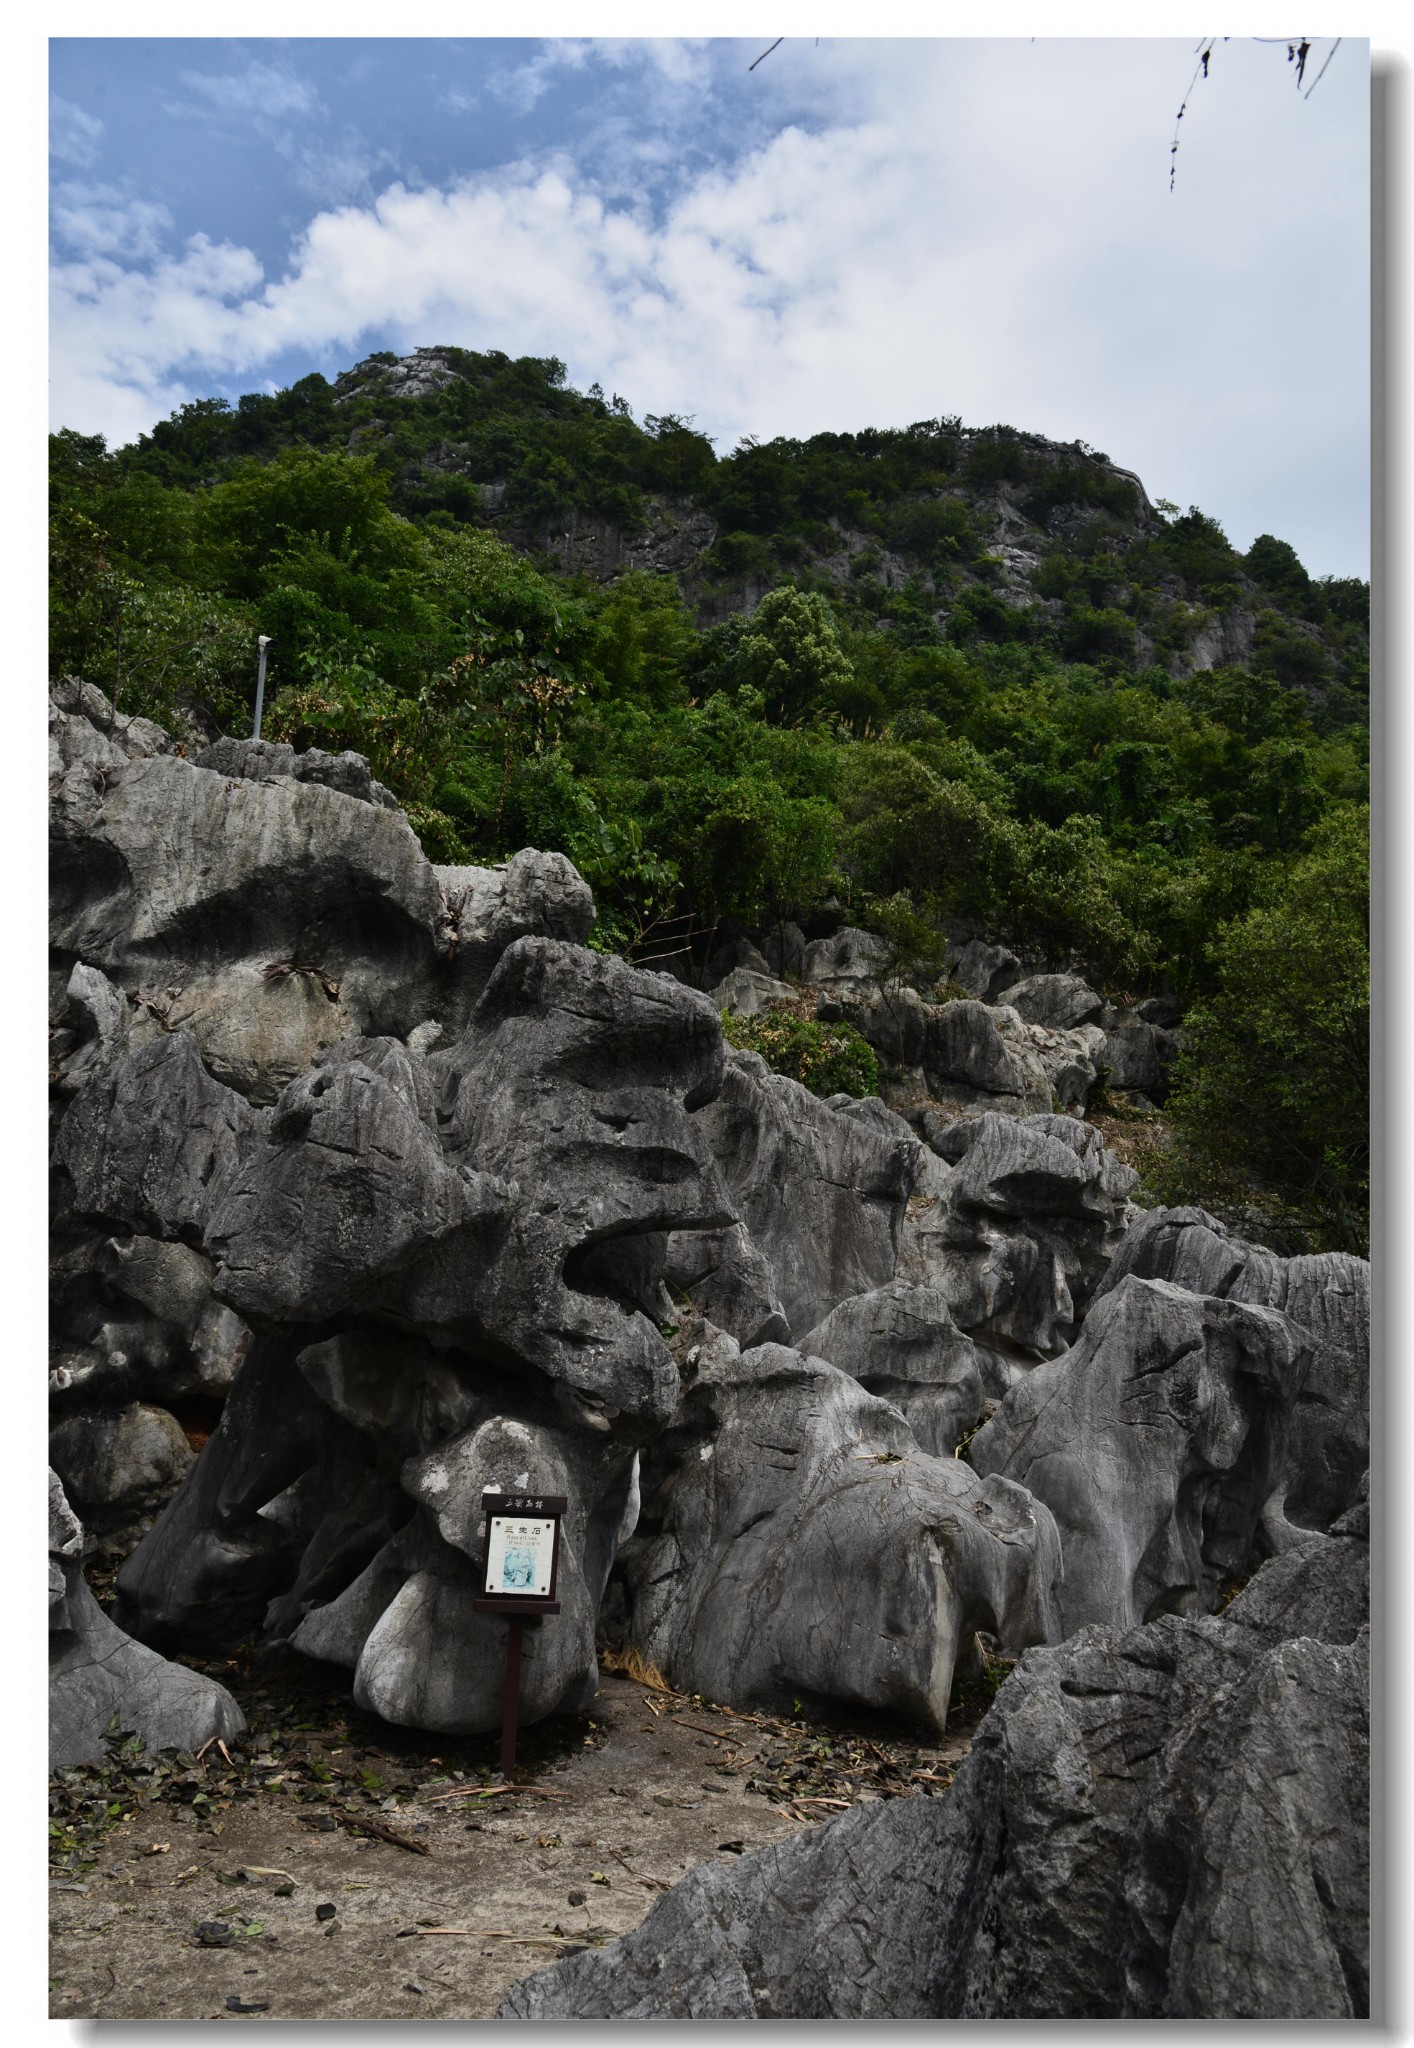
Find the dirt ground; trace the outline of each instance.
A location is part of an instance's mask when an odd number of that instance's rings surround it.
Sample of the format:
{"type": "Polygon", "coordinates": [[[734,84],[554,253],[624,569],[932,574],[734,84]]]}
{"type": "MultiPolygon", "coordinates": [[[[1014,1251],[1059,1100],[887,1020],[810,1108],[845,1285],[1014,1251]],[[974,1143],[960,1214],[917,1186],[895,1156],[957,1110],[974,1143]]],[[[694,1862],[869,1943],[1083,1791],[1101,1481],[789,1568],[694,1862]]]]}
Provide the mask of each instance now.
{"type": "Polygon", "coordinates": [[[800,1709],[788,1718],[734,1713],[618,1674],[605,1674],[591,1717],[524,1733],[514,1790],[501,1786],[495,1738],[438,1737],[389,1727],[355,1708],[320,1666],[269,1676],[211,1665],[241,1700],[253,1726],[229,1751],[150,1759],[119,1749],[108,1764],[58,1774],[51,1819],[51,2016],[104,2019],[471,2019],[492,2017],[512,1982],[577,1947],[600,1944],[634,1928],[663,1891],[704,1859],[724,1860],[818,1822],[859,1799],[945,1794],[990,1687],[960,1701],[946,1736],[927,1738],[894,1722],[800,1709]],[[371,1825],[398,1842],[358,1832],[371,1825]]]}

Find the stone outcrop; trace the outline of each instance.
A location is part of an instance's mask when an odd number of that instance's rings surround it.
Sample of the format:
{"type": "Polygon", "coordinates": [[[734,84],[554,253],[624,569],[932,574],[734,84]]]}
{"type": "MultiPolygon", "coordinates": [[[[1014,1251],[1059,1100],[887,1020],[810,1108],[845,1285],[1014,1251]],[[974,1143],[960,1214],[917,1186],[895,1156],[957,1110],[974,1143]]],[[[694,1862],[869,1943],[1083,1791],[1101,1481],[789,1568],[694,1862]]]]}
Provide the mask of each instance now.
{"type": "Polygon", "coordinates": [[[1090,1627],[1061,1647],[1028,1651],[983,1723],[947,1797],[868,1804],[729,1865],[701,1864],[628,1937],[525,1978],[506,1998],[500,2017],[531,2020],[1352,2019],[1369,2015],[1368,1633],[1359,1592],[1363,1541],[1350,1531],[1329,1541],[1335,1557],[1304,1553],[1266,1565],[1224,1618],[1167,1616],[1139,1628],[1090,1627]],[[1275,1613],[1265,1583],[1279,1570],[1289,1578],[1275,1613]]]}
{"type": "Polygon", "coordinates": [[[938,1289],[896,1281],[842,1303],[798,1342],[801,1353],[826,1360],[902,1412],[920,1448],[936,1457],[951,1458],[960,1438],[978,1423],[984,1407],[984,1363],[975,1343],[955,1325],[947,1297],[938,1289]]]}
{"type": "Polygon", "coordinates": [[[944,1726],[957,1651],[980,1626],[1015,1648],[1044,1639],[1054,1625],[1053,1586],[1061,1559],[1051,1518],[1019,1486],[980,1478],[958,1459],[923,1454],[899,1412],[826,1363],[775,1344],[742,1353],[730,1339],[709,1331],[686,1355],[683,1400],[671,1426],[644,1451],[642,1521],[623,1558],[632,1607],[628,1639],[685,1690],[728,1702],[786,1704],[798,1693],[848,1700],[944,1726]]]}
{"type": "Polygon", "coordinates": [[[1019,1120],[989,1112],[939,1129],[934,1143],[954,1169],[906,1218],[897,1270],[899,1279],[940,1289],[958,1326],[985,1346],[1012,1357],[1019,1367],[1068,1347],[1124,1233],[1128,1193],[1138,1176],[1105,1150],[1097,1130],[1066,1116],[1040,1115],[1019,1120]]]}
{"type": "Polygon", "coordinates": [[[1322,1528],[1356,1501],[1369,1458],[1369,1376],[1370,1270],[1368,1262],[1339,1252],[1283,1258],[1234,1236],[1219,1221],[1197,1208],[1150,1210],[1126,1236],[1098,1292],[1106,1293],[1130,1274],[1169,1280],[1183,1288],[1279,1310],[1312,1337],[1312,1360],[1292,1414],[1286,1463],[1263,1513],[1263,1538],[1277,1551],[1300,1539],[1301,1531],[1322,1528]]]}
{"type": "MultiPolygon", "coordinates": [[[[192,762],[173,751],[166,735],[142,721],[115,722],[101,694],[84,685],[56,696],[51,722],[51,943],[64,978],[79,962],[123,993],[124,1036],[135,1045],[184,1029],[191,1032],[212,1075],[257,1103],[268,1103],[323,1050],[352,1037],[407,1032],[429,1019],[460,1030],[496,958],[513,937],[532,933],[582,941],[593,921],[590,894],[564,856],[523,851],[505,872],[433,868],[400,810],[390,808],[358,755],[305,754],[265,742],[221,740],[192,762]]],[[[61,1011],[58,1028],[76,1037],[91,1026],[90,983],[75,990],[73,1021],[61,1011]]],[[[61,1069],[70,1047],[56,1047],[61,1069]]]]}
{"type": "Polygon", "coordinates": [[[1130,1092],[1161,1086],[1171,1009],[1112,1010],[1075,974],[1035,974],[978,940],[954,949],[955,1002],[879,984],[881,944],[849,927],[812,942],[794,927],[720,948],[713,995],[585,948],[594,906],[569,862],[528,849],[499,869],[434,867],[361,758],[221,739],[198,754],[75,683],[54,701],[52,1458],[97,1543],[126,1556],[112,1620],[82,1586],[78,1524],[58,1482],[52,1539],[56,1755],[97,1755],[110,1724],[188,1746],[241,1725],[227,1696],[161,1656],[259,1638],[346,1669],[356,1701],[392,1722],[453,1732],[499,1721],[504,1625],[477,1612],[485,1490],[565,1493],[559,1615],[527,1633],[523,1717],[583,1711],[596,1685],[596,1621],[612,1575],[623,1640],[685,1687],[738,1706],[838,1699],[943,1727],[956,1663],[980,1630],[1023,1658],[947,1800],[897,1800],[722,1872],[698,1872],[619,1950],[566,1965],[578,2015],[1153,2016],[1359,2012],[1364,1999],[1360,1905],[1369,1276],[1357,1260],[1278,1260],[1190,1211],[1135,1220],[1132,1172],[1052,1102],[1083,1104],[1123,1038],[1130,1092]],[[822,1099],[723,1043],[717,1004],[774,1000],[777,973],[813,980],[834,1014],[856,1016],[897,1071],[889,1100],[822,1099]],[[1277,1552],[1218,1618],[1260,1550],[1277,1552]]]}
{"type": "Polygon", "coordinates": [[[1279,1313],[1130,1276],[1094,1304],[1075,1347],[1017,1383],[970,1446],[974,1468],[1023,1484],[1052,1511],[1061,1532],[1066,1570],[1058,1601],[1063,1636],[1095,1621],[1125,1628],[1167,1612],[1202,1613],[1218,1605],[1225,1584],[1245,1570],[1261,1513],[1285,1460],[1290,1416],[1310,1359],[1310,1339],[1279,1313]]]}
{"type": "Polygon", "coordinates": [[[169,1662],[122,1633],[99,1606],[82,1576],[83,1530],[70,1507],[58,1476],[51,1470],[49,1474],[49,1755],[50,1769],[102,1759],[110,1738],[137,1735],[145,1749],[197,1749],[213,1738],[234,1736],[245,1728],[245,1717],[227,1691],[214,1681],[169,1662]]]}
{"type": "MultiPolygon", "coordinates": [[[[887,1282],[894,1274],[907,1199],[920,1165],[921,1146],[901,1120],[818,1098],[800,1084],[772,1072],[758,1054],[728,1050],[720,1093],[697,1119],[739,1218],[770,1273],[770,1290],[792,1332],[811,1328],[843,1299],[887,1282]]],[[[668,1247],[668,1275],[714,1322],[733,1327],[721,1287],[694,1279],[687,1256],[673,1239],[668,1247]]]]}

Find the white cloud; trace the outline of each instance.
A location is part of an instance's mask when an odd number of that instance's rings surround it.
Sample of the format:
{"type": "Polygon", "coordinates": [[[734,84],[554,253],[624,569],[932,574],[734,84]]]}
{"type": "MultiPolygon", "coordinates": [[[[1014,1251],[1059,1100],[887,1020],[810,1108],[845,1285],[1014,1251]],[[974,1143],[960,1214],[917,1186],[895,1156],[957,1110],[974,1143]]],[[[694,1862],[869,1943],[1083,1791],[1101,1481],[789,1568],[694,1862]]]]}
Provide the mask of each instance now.
{"type": "Polygon", "coordinates": [[[57,242],[66,246],[72,255],[121,257],[136,261],[158,257],[174,222],[168,208],[160,202],[142,199],[105,184],[91,185],[67,180],[54,186],[51,197],[51,230],[57,242]]]}
{"type": "Polygon", "coordinates": [[[183,83],[201,95],[213,107],[225,112],[248,113],[269,118],[317,112],[322,104],[317,90],[289,67],[252,61],[239,71],[217,74],[187,71],[182,74],[183,83]]]}
{"type": "MultiPolygon", "coordinates": [[[[219,375],[246,376],[282,357],[434,342],[565,357],[573,381],[620,389],[643,411],[690,413],[727,448],[740,437],[895,424],[948,412],[1090,441],[1142,474],[1151,491],[1219,513],[1242,545],[1264,528],[1285,533],[1316,568],[1352,569],[1350,523],[1364,468],[1364,255],[1360,45],[1344,82],[1332,67],[1326,107],[1287,100],[1234,44],[1224,79],[1187,133],[1180,191],[1167,194],[1168,149],[1184,45],[932,43],[847,45],[807,52],[818,103],[837,109],[826,125],[797,126],[636,206],[607,203],[603,186],[566,154],[423,191],[397,184],[377,197],[319,211],[296,242],[284,276],[266,278],[250,253],[206,244],[140,269],[132,261],[72,262],[55,279],[56,407],[61,423],[121,435],[144,392],[159,411],[169,390],[219,375]]],[[[643,142],[662,143],[666,130],[645,85],[643,142]]]]}
{"type": "Polygon", "coordinates": [[[52,157],[81,169],[91,167],[98,159],[104,126],[101,120],[54,93],[50,99],[49,151],[52,157]]]}

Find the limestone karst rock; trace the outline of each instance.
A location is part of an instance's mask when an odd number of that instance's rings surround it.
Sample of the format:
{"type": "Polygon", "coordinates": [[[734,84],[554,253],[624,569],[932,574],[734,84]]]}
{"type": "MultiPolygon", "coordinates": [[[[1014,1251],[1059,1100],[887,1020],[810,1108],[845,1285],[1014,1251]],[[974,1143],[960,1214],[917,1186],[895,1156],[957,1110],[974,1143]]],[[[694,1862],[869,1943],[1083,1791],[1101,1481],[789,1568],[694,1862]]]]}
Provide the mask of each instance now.
{"type": "Polygon", "coordinates": [[[1065,1030],[1081,1025],[1098,1023],[1104,1006],[1104,1000],[1077,975],[1061,973],[1033,975],[1010,985],[1005,990],[1005,1004],[1016,1011],[1025,1023],[1065,1030]]]}
{"type": "MultiPolygon", "coordinates": [[[[907,1199],[919,1167],[919,1143],[898,1118],[870,1116],[818,1098],[800,1084],[772,1072],[758,1054],[728,1050],[720,1092],[697,1119],[722,1175],[738,1217],[769,1270],[769,1298],[777,1300],[790,1331],[812,1328],[840,1301],[893,1278],[907,1199]]],[[[748,1340],[757,1330],[744,1331],[724,1297],[728,1289],[740,1294],[739,1266],[717,1267],[702,1279],[692,1277],[699,1249],[671,1241],[668,1250],[668,1276],[713,1320],[748,1340]]]]}
{"type": "Polygon", "coordinates": [[[1021,1483],[1050,1508],[1061,1531],[1066,1576],[1057,1598],[1063,1636],[1096,1621],[1126,1628],[1167,1612],[1202,1613],[1217,1605],[1224,1583],[1244,1572],[1262,1509],[1284,1464],[1291,1413],[1310,1359],[1311,1341],[1295,1324],[1273,1310],[1190,1293],[1167,1283],[1128,1276],[1092,1307],[1075,1346],[1020,1379],[970,1446],[974,1468],[1021,1483]]]}
{"type": "Polygon", "coordinates": [[[902,1233],[897,1278],[940,1289],[958,1326],[1000,1357],[1004,1385],[1011,1376],[1004,1362],[1008,1352],[1028,1362],[1055,1355],[1071,1342],[1126,1228],[1126,1199],[1138,1176],[1104,1149],[1098,1131],[1070,1117],[1043,1115],[1017,1119],[991,1112],[946,1126],[937,1139],[953,1170],[946,1178],[933,1174],[926,1200],[911,1206],[902,1233]]]}
{"type": "Polygon", "coordinates": [[[937,1457],[951,1457],[960,1438],[979,1421],[984,1404],[983,1363],[975,1343],[955,1326],[947,1298],[940,1290],[896,1281],[843,1302],[799,1342],[801,1352],[828,1361],[901,1411],[921,1449],[937,1457]]]}
{"type": "Polygon", "coordinates": [[[632,1935],[524,1978],[505,1999],[501,2018],[534,2019],[1350,2019],[1369,2015],[1369,1803],[1367,1561],[1363,1537],[1348,1528],[1320,1549],[1267,1563],[1223,1618],[1166,1616],[1132,1630],[1090,1626],[1060,1647],[1029,1650],[998,1696],[947,1796],[871,1803],[728,1864],[702,1863],[666,1895],[632,1935]],[[1269,1602],[1266,1582],[1280,1572],[1282,1592],[1269,1602]]]}
{"type": "Polygon", "coordinates": [[[1301,1539],[1301,1531],[1322,1528],[1356,1501],[1370,1449],[1370,1268],[1368,1262],[1344,1253],[1305,1254],[1287,1259],[1245,1242],[1200,1208],[1150,1210],[1127,1235],[1098,1291],[1103,1295],[1129,1274],[1169,1280],[1190,1290],[1279,1309],[1313,1338],[1312,1360],[1293,1412],[1285,1465],[1263,1514],[1263,1537],[1274,1550],[1301,1539]]]}
{"type": "Polygon", "coordinates": [[[244,1715],[226,1690],[214,1681],[171,1663],[123,1634],[99,1606],[81,1573],[83,1531],[66,1498],[62,1484],[51,1468],[49,1477],[49,1757],[51,1769],[103,1758],[110,1729],[116,1735],[137,1734],[145,1749],[197,1749],[213,1738],[234,1736],[246,1727],[244,1715]]]}
{"type": "Polygon", "coordinates": [[[825,1362],[774,1344],[741,1353],[732,1340],[706,1327],[686,1356],[683,1399],[671,1426],[643,1451],[642,1522],[624,1557],[631,1604],[628,1639],[685,1690],[733,1703],[783,1703],[799,1692],[850,1700],[944,1726],[956,1654],[977,1627],[1016,1647],[1045,1638],[1054,1626],[1053,1588],[1061,1560],[1052,1518],[1019,1486],[982,1479],[957,1459],[924,1454],[898,1411],[825,1362]]]}
{"type": "Polygon", "coordinates": [[[125,992],[128,1037],[136,1043],[184,1028],[193,1034],[211,1074],[258,1103],[268,1103],[325,1048],[354,1037],[406,1033],[429,1019],[459,1031],[499,954],[516,936],[542,934],[580,941],[594,919],[589,891],[564,856],[525,850],[503,871],[434,868],[400,810],[387,807],[359,756],[302,755],[261,742],[222,740],[194,762],[177,753],[159,728],[116,719],[100,693],[85,685],[56,695],[51,716],[51,945],[62,968],[81,962],[125,992]]]}

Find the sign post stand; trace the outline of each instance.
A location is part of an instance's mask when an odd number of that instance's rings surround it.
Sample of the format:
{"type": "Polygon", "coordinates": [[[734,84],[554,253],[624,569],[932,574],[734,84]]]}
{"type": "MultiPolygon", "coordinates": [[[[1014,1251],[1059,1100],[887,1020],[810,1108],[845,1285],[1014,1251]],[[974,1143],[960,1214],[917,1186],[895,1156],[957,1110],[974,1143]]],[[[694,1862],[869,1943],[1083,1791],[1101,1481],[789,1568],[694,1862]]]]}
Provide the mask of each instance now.
{"type": "Polygon", "coordinates": [[[483,1593],[473,1599],[474,1611],[503,1615],[508,1621],[507,1659],[503,1703],[501,1770],[506,1783],[512,1780],[515,1761],[524,1621],[561,1611],[556,1595],[562,1520],[568,1505],[566,1496],[487,1490],[482,1495],[485,1530],[483,1593]]]}

